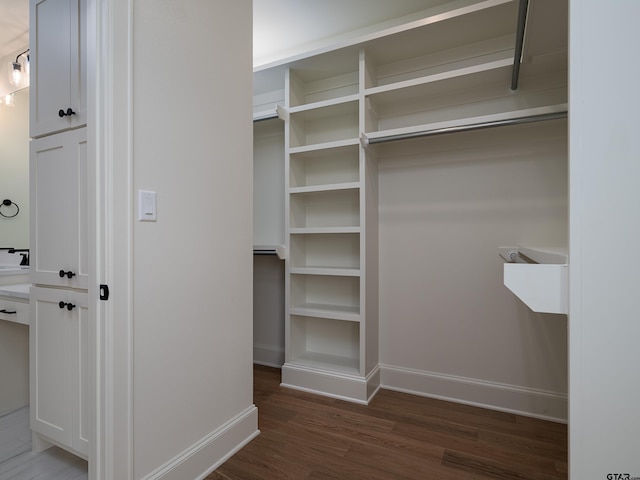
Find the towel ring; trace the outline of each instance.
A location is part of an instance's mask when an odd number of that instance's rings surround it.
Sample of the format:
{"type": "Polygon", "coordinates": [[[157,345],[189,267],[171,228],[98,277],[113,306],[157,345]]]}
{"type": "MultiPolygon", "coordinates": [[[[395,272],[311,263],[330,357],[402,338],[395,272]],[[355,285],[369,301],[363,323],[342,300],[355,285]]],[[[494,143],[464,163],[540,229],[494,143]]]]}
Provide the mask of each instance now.
{"type": "Polygon", "coordinates": [[[12,218],[17,216],[20,210],[18,205],[9,199],[4,199],[0,205],[0,215],[3,217],[8,218],[12,218]],[[3,212],[3,207],[6,211],[7,208],[4,207],[11,207],[12,205],[15,206],[15,210],[17,210],[12,215],[8,215],[3,212]]]}

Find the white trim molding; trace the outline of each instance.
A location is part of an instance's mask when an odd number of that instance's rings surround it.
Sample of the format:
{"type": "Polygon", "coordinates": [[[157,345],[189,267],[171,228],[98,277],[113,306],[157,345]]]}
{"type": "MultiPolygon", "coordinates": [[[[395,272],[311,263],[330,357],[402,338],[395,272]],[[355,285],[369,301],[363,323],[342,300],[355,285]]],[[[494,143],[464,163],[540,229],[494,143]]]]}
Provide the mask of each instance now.
{"type": "Polygon", "coordinates": [[[253,363],[255,364],[278,368],[281,368],[284,363],[285,356],[285,352],[283,347],[274,346],[265,344],[253,344],[253,363]]]}
{"type": "Polygon", "coordinates": [[[556,392],[476,379],[388,365],[381,365],[381,388],[459,403],[531,417],[563,423],[567,422],[568,399],[566,394],[556,392]]]}
{"type": "Polygon", "coordinates": [[[87,106],[93,155],[95,159],[97,208],[95,250],[95,274],[92,280],[95,288],[102,283],[109,285],[112,297],[106,302],[96,300],[94,351],[95,372],[96,376],[92,401],[95,408],[93,420],[93,433],[89,457],[89,480],[133,480],[133,322],[131,289],[132,279],[132,185],[132,76],[133,0],[88,0],[90,17],[87,31],[92,33],[88,40],[88,95],[87,106]]]}
{"type": "Polygon", "coordinates": [[[324,370],[308,367],[302,365],[285,363],[282,368],[282,387],[306,392],[366,405],[372,400],[380,387],[380,370],[378,365],[365,377],[343,374],[338,374],[329,370],[324,370]]]}
{"type": "Polygon", "coordinates": [[[166,463],[142,478],[141,480],[183,480],[187,479],[202,480],[248,443],[261,432],[256,429],[258,418],[258,410],[253,405],[217,429],[206,436],[166,463]]]}

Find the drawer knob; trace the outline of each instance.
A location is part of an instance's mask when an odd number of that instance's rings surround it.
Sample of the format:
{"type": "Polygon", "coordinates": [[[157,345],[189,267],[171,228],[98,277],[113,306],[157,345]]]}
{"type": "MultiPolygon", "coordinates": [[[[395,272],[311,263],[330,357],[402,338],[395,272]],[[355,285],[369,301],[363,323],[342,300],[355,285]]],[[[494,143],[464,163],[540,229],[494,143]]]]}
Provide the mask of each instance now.
{"type": "Polygon", "coordinates": [[[10,311],[5,309],[1,309],[3,310],[0,310],[0,313],[9,314],[15,314],[18,312],[14,310],[15,311],[10,311]]]}
{"type": "Polygon", "coordinates": [[[64,309],[65,307],[70,311],[74,308],[75,308],[76,305],[73,304],[69,302],[69,303],[61,301],[60,301],[58,305],[60,309],[64,309]]]}
{"type": "Polygon", "coordinates": [[[67,108],[67,110],[60,109],[58,113],[59,117],[62,118],[66,116],[71,116],[75,114],[75,113],[71,108],[67,108]]]}
{"type": "Polygon", "coordinates": [[[60,278],[64,278],[65,276],[70,279],[75,276],[75,275],[76,274],[71,271],[65,271],[61,269],[59,272],[59,276],[60,278]]]}

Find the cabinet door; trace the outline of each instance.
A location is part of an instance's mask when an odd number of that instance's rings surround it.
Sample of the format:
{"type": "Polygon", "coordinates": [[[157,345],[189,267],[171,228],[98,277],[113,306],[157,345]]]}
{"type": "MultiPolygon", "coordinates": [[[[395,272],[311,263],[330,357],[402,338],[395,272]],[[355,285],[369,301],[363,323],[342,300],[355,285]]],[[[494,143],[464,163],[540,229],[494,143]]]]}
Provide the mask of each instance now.
{"type": "Polygon", "coordinates": [[[30,133],[31,137],[38,137],[86,124],[86,70],[85,53],[86,37],[84,28],[85,0],[30,0],[30,58],[31,70],[30,133]],[[65,112],[61,117],[60,111],[65,112]]]}
{"type": "Polygon", "coordinates": [[[31,250],[30,271],[32,283],[77,288],[87,288],[87,162],[86,127],[34,140],[30,143],[31,239],[31,250]]]}
{"type": "Polygon", "coordinates": [[[31,429],[60,446],[85,457],[88,453],[88,424],[89,418],[87,406],[88,384],[88,319],[87,294],[69,290],[33,287],[30,296],[31,319],[30,328],[30,381],[31,429]]]}

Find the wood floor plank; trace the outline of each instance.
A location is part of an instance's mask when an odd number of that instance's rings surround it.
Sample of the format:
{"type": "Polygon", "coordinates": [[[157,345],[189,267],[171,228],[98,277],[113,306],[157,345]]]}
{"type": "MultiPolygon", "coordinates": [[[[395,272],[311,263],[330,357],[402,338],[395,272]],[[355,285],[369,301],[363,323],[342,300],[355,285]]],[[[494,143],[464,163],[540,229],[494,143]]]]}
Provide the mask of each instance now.
{"type": "Polygon", "coordinates": [[[559,461],[565,461],[568,456],[568,444],[566,440],[561,443],[552,443],[540,441],[536,438],[527,438],[522,435],[513,435],[488,430],[484,430],[479,433],[479,442],[496,447],[508,452],[518,452],[540,456],[559,461]]]}
{"type": "Polygon", "coordinates": [[[491,459],[450,451],[445,451],[442,464],[447,466],[456,468],[461,471],[473,473],[480,473],[492,479],[511,480],[557,480],[560,478],[557,473],[544,472],[529,466],[518,465],[511,463],[502,462],[491,459]]]}
{"type": "Polygon", "coordinates": [[[255,366],[254,400],[259,412],[260,435],[208,477],[209,480],[343,480],[347,479],[380,480],[487,480],[492,479],[529,480],[558,480],[567,478],[566,426],[506,413],[384,390],[380,391],[368,407],[361,405],[280,387],[280,370],[267,367],[255,366]]]}

